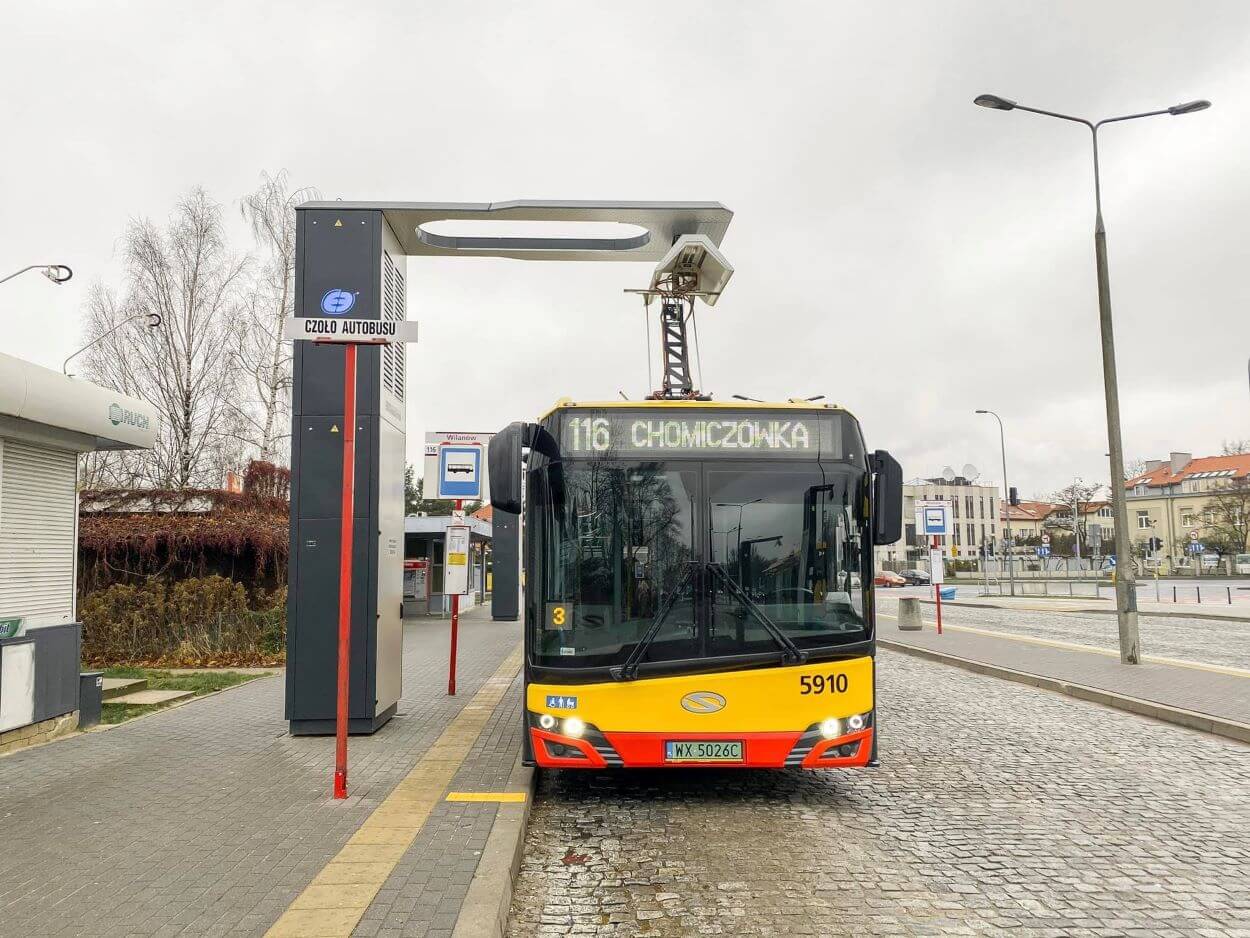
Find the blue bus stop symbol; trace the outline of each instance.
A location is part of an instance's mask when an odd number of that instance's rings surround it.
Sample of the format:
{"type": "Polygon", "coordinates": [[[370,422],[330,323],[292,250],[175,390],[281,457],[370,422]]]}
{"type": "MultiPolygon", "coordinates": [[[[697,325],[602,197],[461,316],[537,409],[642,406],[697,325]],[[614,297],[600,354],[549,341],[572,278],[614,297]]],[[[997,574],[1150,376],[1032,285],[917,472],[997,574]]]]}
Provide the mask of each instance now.
{"type": "Polygon", "coordinates": [[[482,498],[481,483],[481,465],[482,449],[477,446],[444,446],[439,449],[439,496],[443,498],[452,498],[478,500],[482,498]]]}

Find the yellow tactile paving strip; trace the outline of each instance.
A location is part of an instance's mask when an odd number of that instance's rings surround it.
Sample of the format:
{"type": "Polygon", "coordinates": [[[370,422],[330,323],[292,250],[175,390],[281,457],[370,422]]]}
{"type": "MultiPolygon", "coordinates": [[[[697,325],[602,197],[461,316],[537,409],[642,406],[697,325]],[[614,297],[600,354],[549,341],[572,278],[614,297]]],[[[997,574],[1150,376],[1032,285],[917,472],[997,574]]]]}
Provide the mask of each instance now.
{"type": "Polygon", "coordinates": [[[342,938],[349,937],[374,898],[417,835],[434,806],[443,800],[444,794],[478,736],[520,670],[523,651],[519,644],[448,726],[423,757],[368,818],[335,857],[320,872],[265,934],[274,938],[342,938]]]}
{"type": "Polygon", "coordinates": [[[449,792],[445,800],[449,802],[480,802],[503,803],[524,803],[527,799],[526,792],[449,792]]]}

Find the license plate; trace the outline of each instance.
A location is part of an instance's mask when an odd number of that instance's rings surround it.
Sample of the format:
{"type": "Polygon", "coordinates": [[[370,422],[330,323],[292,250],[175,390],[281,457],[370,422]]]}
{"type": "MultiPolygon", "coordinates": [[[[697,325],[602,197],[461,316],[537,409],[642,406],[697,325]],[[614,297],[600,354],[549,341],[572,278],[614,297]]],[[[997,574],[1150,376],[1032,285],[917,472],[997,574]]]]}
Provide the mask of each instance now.
{"type": "Polygon", "coordinates": [[[665,741],[665,762],[673,763],[692,762],[743,762],[743,741],[686,741],[665,741]]]}

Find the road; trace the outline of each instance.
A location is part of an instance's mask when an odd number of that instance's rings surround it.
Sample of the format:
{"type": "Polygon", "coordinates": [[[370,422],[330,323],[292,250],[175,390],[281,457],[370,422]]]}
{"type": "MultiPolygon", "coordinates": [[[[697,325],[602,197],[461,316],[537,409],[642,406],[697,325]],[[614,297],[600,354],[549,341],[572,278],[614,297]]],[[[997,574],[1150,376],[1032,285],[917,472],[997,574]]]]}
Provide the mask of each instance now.
{"type": "MultiPolygon", "coordinates": [[[[1186,616],[1139,616],[1139,631],[1144,652],[1148,656],[1178,659],[1250,670],[1250,621],[1206,619],[1186,616]]],[[[1112,613],[1060,613],[1015,609],[978,608],[945,604],[943,608],[943,625],[967,626],[1006,633],[1078,643],[1106,649],[1118,649],[1117,619],[1112,613]]],[[[896,615],[899,595],[916,594],[914,590],[891,590],[878,592],[878,610],[884,616],[896,615]]],[[[880,627],[882,636],[887,637],[894,624],[893,619],[883,618],[880,627]]],[[[922,605],[922,615],[928,621],[934,617],[932,605],[922,605]]]]}
{"type": "Polygon", "coordinates": [[[1250,747],[943,665],[885,652],[879,657],[881,768],[856,771],[697,771],[543,774],[536,800],[507,935],[989,935],[1250,937],[1250,747]]]}

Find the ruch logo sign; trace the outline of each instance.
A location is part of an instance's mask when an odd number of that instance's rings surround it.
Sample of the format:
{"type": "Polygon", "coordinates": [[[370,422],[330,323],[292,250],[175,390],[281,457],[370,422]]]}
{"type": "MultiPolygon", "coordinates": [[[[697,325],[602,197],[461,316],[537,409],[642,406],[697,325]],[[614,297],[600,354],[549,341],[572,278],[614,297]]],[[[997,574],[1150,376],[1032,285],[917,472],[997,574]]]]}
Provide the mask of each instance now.
{"type": "Polygon", "coordinates": [[[122,407],[120,404],[114,403],[109,406],[108,415],[111,425],[118,426],[123,424],[144,430],[150,429],[150,420],[147,415],[138,413],[122,407]]]}

